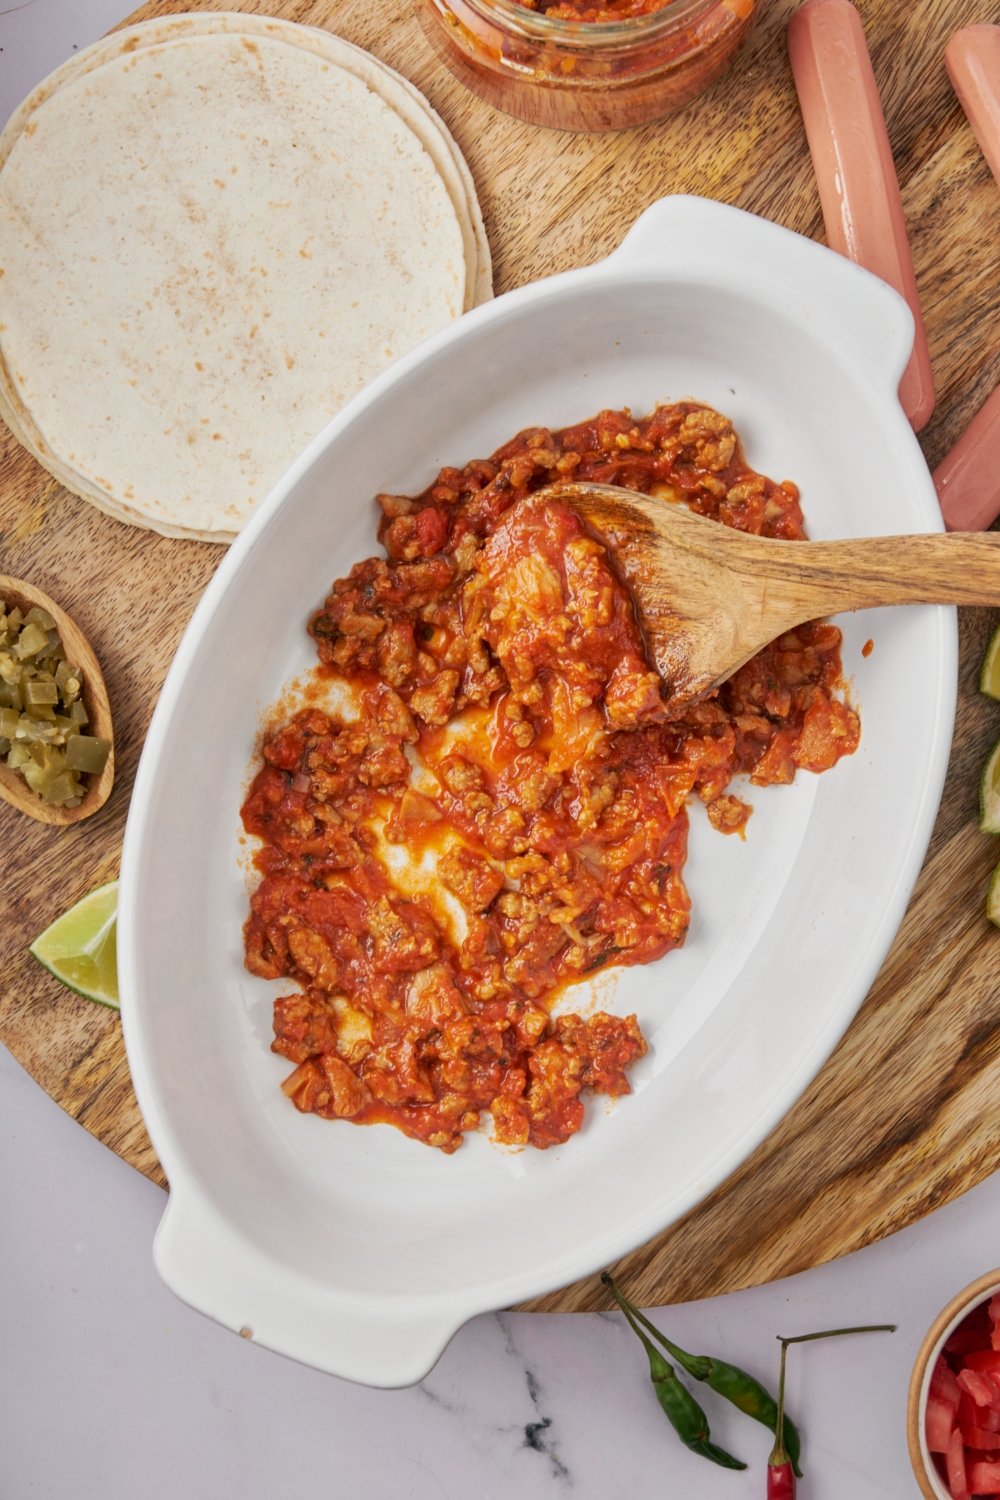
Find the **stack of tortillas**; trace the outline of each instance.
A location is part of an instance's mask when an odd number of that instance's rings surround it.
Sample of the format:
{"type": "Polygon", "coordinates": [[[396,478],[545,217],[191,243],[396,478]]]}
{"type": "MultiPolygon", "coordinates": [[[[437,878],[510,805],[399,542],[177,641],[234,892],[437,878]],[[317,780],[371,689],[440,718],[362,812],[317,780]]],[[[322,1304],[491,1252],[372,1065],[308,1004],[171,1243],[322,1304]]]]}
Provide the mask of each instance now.
{"type": "Polygon", "coordinates": [[[0,417],[61,483],[114,517],[174,536],[229,542],[294,457],[340,408],[393,359],[492,294],[489,249],[471,175],[451,135],[418,91],[367,53],[321,30],[251,15],[206,12],[147,22],[110,35],[53,73],[19,108],[0,137],[0,417]]]}

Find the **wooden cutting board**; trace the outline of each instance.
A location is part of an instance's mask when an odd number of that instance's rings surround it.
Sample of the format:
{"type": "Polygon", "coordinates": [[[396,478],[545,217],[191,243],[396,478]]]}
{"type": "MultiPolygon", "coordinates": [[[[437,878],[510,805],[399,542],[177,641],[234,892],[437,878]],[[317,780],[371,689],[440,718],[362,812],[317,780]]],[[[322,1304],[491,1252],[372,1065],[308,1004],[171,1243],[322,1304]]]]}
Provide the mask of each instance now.
{"type": "MultiPolygon", "coordinates": [[[[922,874],[902,928],[865,1004],[831,1060],[789,1115],[740,1170],[688,1217],[620,1263],[620,1276],[644,1306],[708,1296],[798,1272],[888,1235],[967,1190],[1000,1165],[1000,934],[983,916],[984,895],[1000,844],[977,830],[977,789],[983,762],[1000,733],[1000,707],[975,691],[983,650],[1000,613],[968,610],[961,615],[961,679],[955,739],[943,800],[922,874]]],[[[0,428],[0,571],[31,580],[55,597],[84,628],[104,666],[117,726],[118,779],[111,800],[94,819],[62,831],[32,822],[0,802],[0,842],[5,904],[0,933],[0,1037],[62,1108],[139,1170],[166,1186],[135,1104],[117,1016],[59,987],[26,953],[27,942],[85,892],[115,875],[132,779],[152,709],[180,635],[223,553],[215,546],[165,539],[112,521],[61,488],[0,428]]],[[[493,251],[497,292],[608,255],[643,209],[668,192],[700,193],[752,210],[820,240],[824,237],[819,203],[783,40],[794,0],[765,0],[761,24],[733,70],[702,99],[671,119],[618,134],[572,135],[534,129],[491,110],[454,82],[427,45],[406,0],[229,0],[229,8],[322,25],[369,49],[420,87],[454,132],[475,176],[493,251]]],[[[1000,379],[1000,196],[950,89],[942,62],[944,44],[956,27],[995,18],[993,0],[860,0],[902,188],[938,391],[937,412],[921,439],[931,466],[941,458],[1000,379]]],[[[576,1311],[610,1305],[595,1277],[527,1304],[538,1311],[576,1311]]],[[[152,0],[132,20],[212,6],[203,0],[152,0]]]]}

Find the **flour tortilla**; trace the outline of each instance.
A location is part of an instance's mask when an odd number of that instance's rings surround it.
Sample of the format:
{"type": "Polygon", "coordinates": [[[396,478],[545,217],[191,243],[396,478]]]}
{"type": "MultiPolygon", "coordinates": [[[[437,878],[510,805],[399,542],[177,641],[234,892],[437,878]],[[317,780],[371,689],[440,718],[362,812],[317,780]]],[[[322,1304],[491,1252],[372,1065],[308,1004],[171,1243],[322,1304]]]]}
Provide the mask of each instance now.
{"type": "Polygon", "coordinates": [[[324,32],[242,16],[196,16],[129,27],[73,60],[29,96],[0,138],[0,414],[61,482],[115,516],[171,534],[228,541],[287,464],[334,411],[389,360],[465,307],[467,283],[482,279],[481,217],[451,138],[415,92],[364,54],[324,32]],[[334,47],[353,70],[330,64],[334,47]],[[292,31],[297,46],[278,39],[276,31],[292,31]],[[469,222],[476,263],[468,265],[469,222]]]}
{"type": "Polygon", "coordinates": [[[66,83],[118,57],[180,37],[216,34],[263,36],[313,52],[358,77],[398,113],[427,150],[446,185],[462,229],[469,275],[464,311],[493,298],[491,253],[472,176],[464,156],[439,115],[414,85],[370,53],[325,30],[280,19],[235,12],[182,13],[148,21],[115,31],[67,61],[38,85],[14,113],[0,137],[0,168],[36,108],[66,83]]]}

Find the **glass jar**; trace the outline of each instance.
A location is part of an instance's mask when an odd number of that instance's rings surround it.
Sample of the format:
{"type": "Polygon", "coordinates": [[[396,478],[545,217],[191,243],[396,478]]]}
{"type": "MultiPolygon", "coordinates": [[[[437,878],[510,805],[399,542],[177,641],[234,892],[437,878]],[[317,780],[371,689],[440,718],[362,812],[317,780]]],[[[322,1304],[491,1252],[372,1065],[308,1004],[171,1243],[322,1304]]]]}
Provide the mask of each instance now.
{"type": "Polygon", "coordinates": [[[509,0],[414,0],[417,15],[434,49],[459,80],[494,107],[536,125],[579,131],[615,130],[652,120],[682,107],[706,89],[720,75],[751,31],[761,0],[670,0],[657,10],[608,22],[569,21],[550,17],[509,0]]]}

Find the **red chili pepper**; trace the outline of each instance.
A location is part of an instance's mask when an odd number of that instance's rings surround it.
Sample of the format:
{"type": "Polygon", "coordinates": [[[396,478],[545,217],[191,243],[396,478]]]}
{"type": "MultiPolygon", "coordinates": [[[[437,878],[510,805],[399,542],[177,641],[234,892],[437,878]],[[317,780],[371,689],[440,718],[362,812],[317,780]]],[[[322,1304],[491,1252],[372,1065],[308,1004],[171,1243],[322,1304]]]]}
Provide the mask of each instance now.
{"type": "Polygon", "coordinates": [[[776,1465],[769,1461],[767,1476],[767,1500],[795,1500],[796,1492],[796,1480],[790,1461],[783,1464],[776,1465]]]}
{"type": "Polygon", "coordinates": [[[835,1336],[876,1331],[895,1331],[895,1325],[870,1325],[870,1326],[831,1330],[785,1338],[778,1336],[782,1346],[775,1430],[776,1436],[775,1443],[768,1461],[767,1476],[767,1500],[796,1500],[796,1478],[784,1441],[784,1398],[787,1349],[789,1344],[810,1341],[835,1336]]]}

